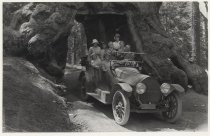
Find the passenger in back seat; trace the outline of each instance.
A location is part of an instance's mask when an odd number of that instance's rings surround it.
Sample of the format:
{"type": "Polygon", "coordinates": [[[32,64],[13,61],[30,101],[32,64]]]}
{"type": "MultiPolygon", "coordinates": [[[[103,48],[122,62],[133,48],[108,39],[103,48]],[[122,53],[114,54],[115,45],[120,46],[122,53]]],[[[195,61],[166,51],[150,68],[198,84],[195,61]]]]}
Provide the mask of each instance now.
{"type": "Polygon", "coordinates": [[[124,47],[124,42],[122,41],[120,41],[120,34],[116,33],[118,34],[115,34],[114,39],[115,41],[113,43],[113,49],[116,51],[123,51],[124,47]]]}
{"type": "Polygon", "coordinates": [[[126,45],[124,49],[125,50],[123,51],[128,53],[125,53],[124,58],[126,60],[134,60],[134,55],[131,51],[131,49],[130,45],[126,45]],[[129,53],[130,52],[132,53],[129,53]]]}
{"type": "Polygon", "coordinates": [[[102,51],[102,57],[104,61],[111,61],[109,60],[113,59],[113,55],[112,54],[114,50],[113,47],[113,42],[110,41],[108,44],[108,49],[107,47],[104,53],[102,51]]]}
{"type": "Polygon", "coordinates": [[[108,48],[106,44],[103,42],[102,42],[101,55],[101,60],[105,60],[106,58],[105,59],[107,52],[108,48]]]}
{"type": "Polygon", "coordinates": [[[102,57],[101,55],[102,61],[101,65],[102,69],[102,70],[107,71],[109,68],[110,64],[110,60],[114,59],[112,54],[113,54],[114,49],[113,48],[113,42],[110,41],[108,44],[108,49],[107,47],[103,47],[105,48],[103,52],[103,48],[101,53],[102,57]]]}

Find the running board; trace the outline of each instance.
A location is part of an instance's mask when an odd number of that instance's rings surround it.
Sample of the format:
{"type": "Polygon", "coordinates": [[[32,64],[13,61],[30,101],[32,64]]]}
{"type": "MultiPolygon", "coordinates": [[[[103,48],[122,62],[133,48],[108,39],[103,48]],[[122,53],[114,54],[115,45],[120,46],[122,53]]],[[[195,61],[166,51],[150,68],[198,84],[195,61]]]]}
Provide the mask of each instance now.
{"type": "Polygon", "coordinates": [[[98,93],[88,93],[86,94],[92,97],[105,104],[111,104],[112,100],[112,98],[109,91],[104,91],[100,89],[97,89],[96,92],[98,93]]]}

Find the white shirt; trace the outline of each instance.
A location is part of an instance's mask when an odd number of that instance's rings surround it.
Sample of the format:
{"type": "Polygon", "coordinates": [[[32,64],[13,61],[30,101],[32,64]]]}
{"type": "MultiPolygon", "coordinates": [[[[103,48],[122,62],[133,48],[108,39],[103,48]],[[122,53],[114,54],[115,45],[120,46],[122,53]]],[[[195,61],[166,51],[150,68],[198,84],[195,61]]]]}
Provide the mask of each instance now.
{"type": "Polygon", "coordinates": [[[117,42],[116,40],[114,43],[113,41],[113,47],[115,50],[119,50],[121,47],[120,41],[117,42]]]}

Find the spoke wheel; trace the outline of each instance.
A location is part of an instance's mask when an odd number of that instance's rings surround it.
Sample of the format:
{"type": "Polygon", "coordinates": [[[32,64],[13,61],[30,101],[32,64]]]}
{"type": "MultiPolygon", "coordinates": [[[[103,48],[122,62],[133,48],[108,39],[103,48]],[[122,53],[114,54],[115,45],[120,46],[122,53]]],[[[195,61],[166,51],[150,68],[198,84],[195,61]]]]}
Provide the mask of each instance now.
{"type": "Polygon", "coordinates": [[[171,123],[176,122],[180,117],[182,113],[182,101],[180,97],[177,93],[171,93],[170,95],[166,97],[166,105],[168,108],[168,110],[164,112],[162,112],[162,115],[165,120],[171,123]]]}
{"type": "Polygon", "coordinates": [[[116,91],[113,98],[112,107],[114,118],[117,124],[121,125],[125,125],[128,121],[130,114],[130,103],[128,97],[121,91],[116,91]]]}

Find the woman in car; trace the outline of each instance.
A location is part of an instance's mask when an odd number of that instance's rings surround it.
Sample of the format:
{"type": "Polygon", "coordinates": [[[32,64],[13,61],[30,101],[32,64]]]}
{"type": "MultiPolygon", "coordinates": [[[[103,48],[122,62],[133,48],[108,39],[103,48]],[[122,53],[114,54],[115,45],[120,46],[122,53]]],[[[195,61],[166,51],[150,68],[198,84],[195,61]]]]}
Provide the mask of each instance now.
{"type": "Polygon", "coordinates": [[[92,44],[94,46],[90,47],[89,52],[89,59],[91,60],[91,64],[94,66],[98,67],[101,63],[101,48],[97,45],[99,44],[97,39],[93,39],[92,44]]]}
{"type": "Polygon", "coordinates": [[[105,49],[102,49],[102,54],[101,52],[102,57],[102,61],[101,66],[104,71],[107,71],[109,69],[110,65],[110,61],[113,59],[114,59],[113,53],[114,51],[113,46],[113,42],[110,41],[108,44],[108,49],[107,46],[104,45],[103,48],[105,49]]]}
{"type": "Polygon", "coordinates": [[[123,51],[124,47],[124,44],[126,44],[122,41],[120,41],[120,34],[116,33],[118,34],[115,34],[114,39],[115,41],[113,43],[113,49],[116,51],[123,51]]]}
{"type": "Polygon", "coordinates": [[[101,59],[104,60],[105,59],[105,55],[108,49],[107,45],[103,42],[102,41],[102,45],[101,48],[102,46],[101,51],[101,59]]]}
{"type": "Polygon", "coordinates": [[[108,44],[108,46],[105,44],[102,46],[101,55],[102,60],[107,61],[111,60],[113,51],[114,51],[113,46],[113,42],[110,41],[108,44]]]}

